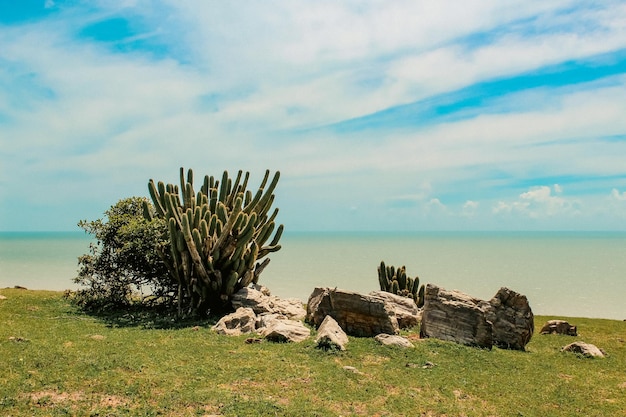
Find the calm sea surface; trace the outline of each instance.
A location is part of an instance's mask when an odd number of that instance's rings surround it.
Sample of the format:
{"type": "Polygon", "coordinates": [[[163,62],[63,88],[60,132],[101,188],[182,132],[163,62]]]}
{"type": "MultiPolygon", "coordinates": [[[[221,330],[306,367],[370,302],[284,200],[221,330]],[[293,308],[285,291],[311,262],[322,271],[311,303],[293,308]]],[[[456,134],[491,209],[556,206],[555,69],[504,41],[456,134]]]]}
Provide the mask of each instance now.
{"type": "MultiPolygon", "coordinates": [[[[347,233],[286,233],[281,240],[283,250],[270,255],[272,261],[263,273],[259,282],[270,288],[274,294],[283,297],[296,297],[305,301],[315,286],[335,287],[362,292],[378,289],[377,267],[381,260],[396,266],[406,265],[408,276],[418,275],[422,283],[432,283],[448,289],[457,289],[480,298],[490,299],[502,285],[527,295],[535,314],[626,319],[626,233],[425,233],[403,234],[347,233]]],[[[75,287],[71,280],[77,274],[77,256],[88,252],[90,236],[79,233],[0,233],[0,288],[19,285],[34,289],[60,290],[75,287]]]]}

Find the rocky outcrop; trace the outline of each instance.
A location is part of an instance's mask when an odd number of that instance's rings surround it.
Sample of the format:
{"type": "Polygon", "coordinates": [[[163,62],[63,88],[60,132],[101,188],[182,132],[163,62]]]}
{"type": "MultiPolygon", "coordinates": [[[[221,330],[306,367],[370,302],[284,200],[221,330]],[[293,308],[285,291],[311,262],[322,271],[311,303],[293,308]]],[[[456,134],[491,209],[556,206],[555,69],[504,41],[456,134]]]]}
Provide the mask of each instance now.
{"type": "Polygon", "coordinates": [[[500,348],[518,350],[525,350],[525,346],[530,340],[534,331],[534,316],[529,304],[526,296],[520,294],[507,288],[503,287],[497,293],[489,302],[485,307],[486,315],[486,319],[492,323],[493,334],[492,335],[494,345],[500,348]]]}
{"type": "Polygon", "coordinates": [[[327,316],[331,316],[348,335],[363,337],[372,337],[381,333],[394,334],[398,332],[399,328],[395,313],[390,304],[380,297],[342,290],[327,288],[315,288],[308,301],[306,321],[317,328],[327,316]]]}
{"type": "Polygon", "coordinates": [[[424,304],[420,333],[421,337],[430,337],[457,342],[462,344],[490,349],[494,344],[499,347],[509,349],[524,350],[526,345],[531,339],[534,329],[534,316],[526,297],[506,288],[501,288],[495,296],[489,301],[480,300],[458,291],[449,291],[428,283],[425,289],[424,304]]]}
{"type": "Polygon", "coordinates": [[[375,335],[374,339],[383,345],[388,346],[392,346],[404,348],[413,348],[414,346],[409,340],[399,335],[380,334],[376,336],[375,335]]]}
{"type": "Polygon", "coordinates": [[[420,331],[420,336],[424,338],[430,337],[455,342],[466,345],[490,349],[493,344],[493,330],[492,325],[485,317],[486,302],[457,291],[447,291],[431,284],[426,284],[424,298],[424,306],[420,331]]]}
{"type": "Polygon", "coordinates": [[[335,320],[330,316],[326,316],[319,327],[315,341],[318,348],[329,349],[345,350],[349,340],[347,335],[335,320]]]}
{"type": "Polygon", "coordinates": [[[562,348],[562,352],[570,352],[574,353],[590,358],[605,358],[605,353],[600,349],[592,344],[587,343],[578,341],[579,342],[574,342],[562,348]]]}
{"type": "Polygon", "coordinates": [[[545,323],[540,332],[542,334],[557,334],[562,335],[577,336],[577,327],[572,325],[566,321],[562,320],[550,320],[545,323]]]}
{"type": "Polygon", "coordinates": [[[421,320],[421,311],[417,306],[413,299],[405,296],[398,295],[385,291],[371,291],[370,295],[382,298],[391,305],[397,320],[400,329],[405,329],[417,326],[421,320]]]}

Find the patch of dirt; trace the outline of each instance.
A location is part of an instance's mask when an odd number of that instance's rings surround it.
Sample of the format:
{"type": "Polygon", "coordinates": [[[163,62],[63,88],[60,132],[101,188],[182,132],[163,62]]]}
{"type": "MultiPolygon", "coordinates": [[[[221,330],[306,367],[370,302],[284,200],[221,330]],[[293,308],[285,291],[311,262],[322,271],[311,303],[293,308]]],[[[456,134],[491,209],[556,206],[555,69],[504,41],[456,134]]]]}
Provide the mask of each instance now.
{"type": "Polygon", "coordinates": [[[81,392],[68,393],[64,392],[59,393],[52,391],[40,391],[29,394],[29,396],[32,401],[38,403],[44,400],[50,401],[55,404],[67,402],[76,402],[81,400],[84,398],[84,394],[81,392]]]}
{"type": "Polygon", "coordinates": [[[95,394],[88,396],[81,391],[75,392],[59,392],[48,390],[44,390],[42,391],[34,392],[26,395],[35,403],[44,407],[50,404],[54,405],[63,404],[68,404],[82,402],[86,401],[103,407],[116,408],[126,406],[132,402],[128,399],[120,396],[112,395],[103,395],[95,394]]]}

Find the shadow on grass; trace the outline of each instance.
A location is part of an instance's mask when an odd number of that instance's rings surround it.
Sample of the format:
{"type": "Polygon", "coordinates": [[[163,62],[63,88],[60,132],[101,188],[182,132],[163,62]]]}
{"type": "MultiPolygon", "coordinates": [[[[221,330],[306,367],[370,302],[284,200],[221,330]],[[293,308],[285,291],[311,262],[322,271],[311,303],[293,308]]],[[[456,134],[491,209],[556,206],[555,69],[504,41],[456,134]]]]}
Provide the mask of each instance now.
{"type": "Polygon", "coordinates": [[[214,317],[202,318],[194,317],[179,317],[171,310],[161,307],[137,305],[113,309],[112,308],[95,310],[96,309],[84,309],[76,305],[76,314],[85,314],[104,322],[109,327],[123,328],[136,327],[147,329],[183,329],[197,326],[206,327],[214,325],[220,318],[214,317]]]}

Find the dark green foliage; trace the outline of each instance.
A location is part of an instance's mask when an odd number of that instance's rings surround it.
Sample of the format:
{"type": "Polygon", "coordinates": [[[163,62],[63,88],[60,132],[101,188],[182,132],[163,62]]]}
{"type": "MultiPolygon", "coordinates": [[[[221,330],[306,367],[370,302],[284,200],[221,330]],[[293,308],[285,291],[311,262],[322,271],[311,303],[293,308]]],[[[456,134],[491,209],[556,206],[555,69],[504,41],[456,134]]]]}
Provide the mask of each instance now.
{"type": "Polygon", "coordinates": [[[149,180],[149,191],[156,211],[152,213],[146,204],[145,215],[148,220],[158,219],[166,222],[171,243],[171,253],[163,257],[171,277],[177,283],[178,291],[179,313],[203,315],[209,311],[219,313],[230,308],[230,296],[238,290],[258,281],[260,274],[270,261],[267,257],[263,262],[256,262],[268,254],[280,250],[278,242],[284,229],[281,224],[276,230],[274,221],[278,213],[278,208],[269,214],[274,198],[273,192],[279,179],[278,171],[269,182],[270,172],[266,171],[263,181],[254,195],[247,188],[249,173],[239,172],[233,181],[225,170],[220,181],[206,175],[200,189],[196,194],[193,184],[193,170],[188,170],[186,177],[183,167],[180,172],[180,188],[176,185],[149,180]],[[265,244],[273,236],[270,243],[265,244]]]}
{"type": "Polygon", "coordinates": [[[383,260],[378,268],[379,283],[381,290],[395,294],[413,298],[418,307],[422,307],[424,303],[424,285],[419,285],[419,277],[412,278],[407,276],[405,265],[397,269],[393,266],[386,266],[383,260]]]}
{"type": "Polygon", "coordinates": [[[92,221],[82,220],[77,224],[88,233],[94,236],[95,242],[90,245],[89,253],[79,257],[79,270],[74,282],[84,287],[73,294],[74,300],[84,308],[92,310],[104,310],[114,308],[127,307],[136,302],[171,302],[176,286],[170,278],[165,264],[159,254],[168,243],[167,229],[164,221],[147,222],[143,216],[143,211],[155,212],[146,198],[132,197],[121,200],[105,212],[105,218],[92,221]],[[136,297],[141,293],[147,294],[142,298],[136,297]]]}

